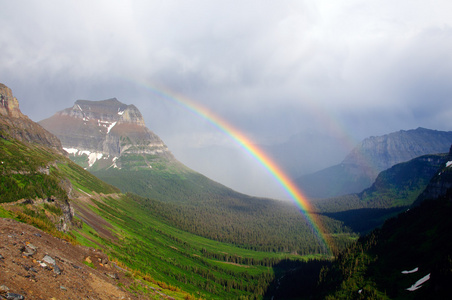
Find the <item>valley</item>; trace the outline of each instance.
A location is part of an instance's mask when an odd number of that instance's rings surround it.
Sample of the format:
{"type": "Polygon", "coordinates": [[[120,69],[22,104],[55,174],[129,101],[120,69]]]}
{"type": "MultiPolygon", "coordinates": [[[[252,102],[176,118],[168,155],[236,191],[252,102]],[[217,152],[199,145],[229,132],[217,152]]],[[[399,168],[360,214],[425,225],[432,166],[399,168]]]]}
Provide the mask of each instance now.
{"type": "Polygon", "coordinates": [[[448,294],[444,289],[444,278],[450,278],[449,242],[443,242],[450,237],[448,215],[450,208],[450,164],[452,153],[423,153],[386,168],[376,176],[371,186],[357,193],[312,201],[311,211],[302,210],[293,203],[241,194],[190,169],[178,161],[161,139],[146,127],[140,112],[135,106],[123,104],[116,99],[99,101],[77,100],[74,105],[39,123],[34,123],[20,112],[17,101],[7,87],[2,85],[2,105],[0,125],[0,196],[1,237],[7,246],[0,246],[0,267],[11,272],[2,272],[0,296],[17,293],[28,297],[76,297],[149,299],[349,299],[355,296],[378,299],[415,299],[431,293],[448,294]],[[416,266],[433,276],[409,295],[400,286],[415,284],[415,276],[395,275],[394,270],[411,270],[416,266]],[[56,262],[48,268],[41,269],[37,263],[45,255],[55,256],[56,262]],[[47,289],[40,288],[38,282],[48,280],[53,273],[57,280],[47,289]],[[88,284],[98,283],[86,291],[80,288],[86,278],[97,278],[88,284]],[[421,263],[419,258],[435,251],[438,256],[421,263]],[[27,247],[38,251],[29,256],[25,255],[27,247]],[[52,250],[39,237],[56,245],[52,250]]]}

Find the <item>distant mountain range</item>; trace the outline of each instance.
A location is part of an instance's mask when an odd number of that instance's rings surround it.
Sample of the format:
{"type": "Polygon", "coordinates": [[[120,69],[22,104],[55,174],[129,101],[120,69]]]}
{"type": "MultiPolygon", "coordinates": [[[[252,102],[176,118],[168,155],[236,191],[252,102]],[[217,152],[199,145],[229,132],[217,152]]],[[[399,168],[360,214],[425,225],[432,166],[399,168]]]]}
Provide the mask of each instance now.
{"type": "Polygon", "coordinates": [[[422,155],[429,154],[444,153],[448,151],[452,141],[452,132],[439,131],[422,128],[418,128],[413,130],[400,131],[377,137],[371,137],[364,140],[352,150],[340,164],[332,166],[317,172],[299,177],[296,181],[298,185],[305,193],[309,198],[325,198],[360,192],[366,188],[370,187],[381,171],[385,170],[394,165],[422,155]]]}

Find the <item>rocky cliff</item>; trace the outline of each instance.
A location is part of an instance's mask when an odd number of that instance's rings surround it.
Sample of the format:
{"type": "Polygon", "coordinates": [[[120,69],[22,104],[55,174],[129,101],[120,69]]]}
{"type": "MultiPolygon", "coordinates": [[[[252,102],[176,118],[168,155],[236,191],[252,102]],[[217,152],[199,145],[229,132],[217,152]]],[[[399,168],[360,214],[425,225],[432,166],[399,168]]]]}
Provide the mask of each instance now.
{"type": "Polygon", "coordinates": [[[389,168],[394,165],[414,158],[422,155],[429,154],[446,153],[452,141],[452,132],[448,132],[426,129],[420,127],[414,130],[403,130],[385,135],[376,137],[370,137],[363,140],[359,145],[355,147],[342,163],[346,165],[354,165],[358,166],[362,169],[366,169],[374,180],[379,172],[389,168]]]}
{"type": "Polygon", "coordinates": [[[100,101],[77,100],[72,107],[58,112],[53,116],[39,122],[44,127],[52,132],[60,139],[65,150],[72,155],[83,156],[87,159],[85,167],[92,168],[97,161],[96,169],[113,167],[120,168],[125,164],[127,155],[129,166],[131,158],[135,167],[152,168],[152,162],[158,160],[173,161],[174,157],[160,138],[146,127],[140,111],[133,105],[126,105],[114,98],[100,101]]]}
{"type": "Polygon", "coordinates": [[[36,144],[43,145],[54,149],[59,152],[63,152],[62,146],[58,138],[46,130],[36,123],[32,121],[20,111],[18,100],[13,95],[11,89],[5,85],[0,83],[0,137],[7,139],[16,139],[25,142],[30,142],[36,144]]]}

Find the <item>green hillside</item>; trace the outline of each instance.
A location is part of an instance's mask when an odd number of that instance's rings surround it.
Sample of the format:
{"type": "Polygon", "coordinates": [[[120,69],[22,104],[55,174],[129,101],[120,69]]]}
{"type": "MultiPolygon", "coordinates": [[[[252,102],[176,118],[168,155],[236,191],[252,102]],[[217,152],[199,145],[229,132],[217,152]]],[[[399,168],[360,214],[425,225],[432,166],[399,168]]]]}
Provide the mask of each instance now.
{"type": "Polygon", "coordinates": [[[418,157],[407,162],[398,164],[380,173],[372,186],[360,193],[315,201],[315,205],[324,215],[343,222],[355,232],[365,233],[377,227],[382,225],[385,220],[396,215],[405,210],[411,205],[427,186],[431,178],[436,174],[438,169],[444,164],[447,158],[447,154],[433,154],[418,157]]]}
{"type": "MultiPolygon", "coordinates": [[[[147,199],[139,201],[151,212],[156,212],[167,222],[185,231],[218,241],[231,243],[241,247],[260,251],[297,253],[302,255],[309,254],[327,254],[327,250],[314,234],[303,213],[299,211],[293,203],[263,198],[252,197],[236,192],[197,173],[183,166],[172,165],[171,168],[132,171],[113,169],[94,172],[96,176],[118,187],[124,192],[133,192],[147,199]]],[[[341,249],[353,239],[354,235],[350,230],[342,226],[341,222],[325,216],[319,217],[327,230],[332,233],[336,248],[341,249]]]]}
{"type": "Polygon", "coordinates": [[[30,199],[56,197],[62,199],[67,199],[72,190],[79,190],[90,191],[98,193],[108,193],[119,192],[118,189],[101,181],[94,176],[88,173],[69,159],[49,148],[35,144],[23,143],[13,139],[7,140],[0,137],[0,196],[1,194],[0,203],[15,201],[19,199],[28,198],[30,199]]]}
{"type": "Polygon", "coordinates": [[[170,225],[150,215],[146,207],[138,201],[138,196],[121,195],[119,196],[107,196],[85,202],[77,202],[76,206],[80,205],[87,209],[94,211],[111,225],[110,229],[115,238],[107,239],[96,233],[94,229],[85,224],[83,231],[76,231],[76,235],[80,240],[87,239],[86,243],[106,245],[109,254],[130,268],[135,270],[138,277],[151,283],[160,282],[181,289],[197,296],[210,299],[233,299],[243,297],[250,299],[261,298],[277,275],[286,273],[290,265],[281,266],[282,261],[291,260],[291,267],[306,264],[306,260],[311,261],[315,258],[319,263],[322,256],[305,256],[291,255],[287,253],[273,253],[253,251],[235,247],[230,244],[218,242],[185,232],[170,225]]]}
{"type": "MultiPolygon", "coordinates": [[[[180,207],[176,210],[173,204],[141,197],[131,194],[119,194],[117,189],[101,181],[62,155],[45,147],[1,138],[0,142],[1,180],[0,217],[12,218],[30,224],[69,242],[101,249],[109,255],[110,259],[127,270],[134,281],[127,289],[143,297],[153,298],[153,289],[163,290],[165,294],[177,299],[203,298],[208,299],[261,299],[271,291],[277,279],[293,268],[306,268],[312,264],[318,268],[327,262],[325,255],[304,255],[290,254],[283,241],[294,238],[293,245],[300,243],[306,246],[309,241],[303,238],[302,228],[292,227],[292,236],[271,240],[272,236],[276,237],[282,231],[278,226],[290,227],[291,220],[282,216],[272,215],[280,223],[273,232],[265,235],[262,226],[268,230],[275,224],[253,223],[257,217],[238,227],[240,235],[220,238],[231,242],[220,242],[184,231],[174,226],[182,221],[195,222],[195,216],[191,220],[187,216],[195,212],[180,207]],[[245,246],[244,241],[251,236],[255,237],[251,243],[265,242],[269,245],[245,246]],[[267,252],[251,250],[255,248],[266,248],[267,252]],[[75,212],[75,216],[70,218],[70,206],[75,212]],[[63,221],[67,225],[66,230],[61,230],[63,221]],[[143,286],[153,287],[148,292],[143,286]],[[261,240],[260,233],[268,240],[261,240]],[[268,252],[270,248],[280,251],[268,252]]],[[[232,199],[229,204],[244,221],[251,207],[236,207],[232,199]]],[[[306,253],[322,253],[315,241],[313,248],[307,248],[306,253]]],[[[203,230],[214,228],[207,224],[203,230]]],[[[207,213],[199,220],[206,221],[207,213]]],[[[298,212],[292,216],[302,218],[298,212]]],[[[240,221],[230,220],[230,225],[240,221]]],[[[263,220],[270,220],[268,215],[263,220]]]]}
{"type": "MultiPolygon", "coordinates": [[[[410,209],[385,222],[381,229],[377,229],[362,238],[341,254],[330,268],[323,270],[318,293],[318,299],[449,299],[452,294],[450,290],[450,283],[452,279],[452,241],[451,237],[452,221],[450,217],[452,213],[452,170],[444,159],[441,168],[437,169],[434,176],[430,181],[422,194],[410,209]]],[[[452,150],[447,158],[450,162],[452,155],[452,150]]]]}

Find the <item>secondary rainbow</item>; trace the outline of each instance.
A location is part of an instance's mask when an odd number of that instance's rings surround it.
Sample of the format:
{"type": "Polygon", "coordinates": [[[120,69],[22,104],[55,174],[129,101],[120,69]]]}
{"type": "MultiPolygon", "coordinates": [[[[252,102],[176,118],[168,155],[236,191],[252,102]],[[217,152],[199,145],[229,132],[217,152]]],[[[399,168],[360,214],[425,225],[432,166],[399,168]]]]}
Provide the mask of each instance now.
{"type": "Polygon", "coordinates": [[[159,97],[172,101],[184,107],[193,113],[203,118],[220,130],[229,136],[262,165],[277,181],[294,201],[301,211],[312,228],[317,237],[325,247],[326,252],[331,253],[332,242],[324,228],[315,211],[311,204],[298,188],[282,169],[263,151],[251,142],[251,140],[236,128],[214,113],[205,107],[198,104],[184,96],[166,90],[162,88],[156,88],[143,82],[133,81],[143,86],[159,97]]]}

